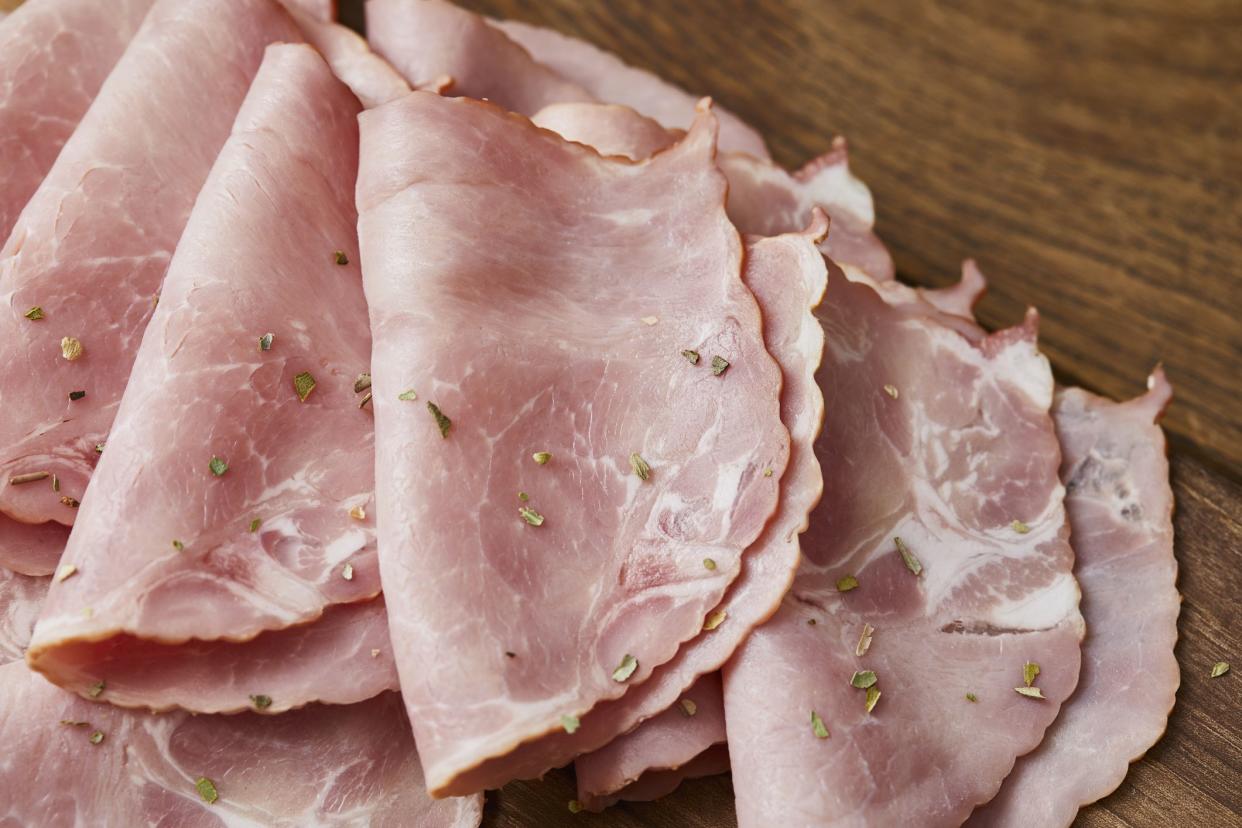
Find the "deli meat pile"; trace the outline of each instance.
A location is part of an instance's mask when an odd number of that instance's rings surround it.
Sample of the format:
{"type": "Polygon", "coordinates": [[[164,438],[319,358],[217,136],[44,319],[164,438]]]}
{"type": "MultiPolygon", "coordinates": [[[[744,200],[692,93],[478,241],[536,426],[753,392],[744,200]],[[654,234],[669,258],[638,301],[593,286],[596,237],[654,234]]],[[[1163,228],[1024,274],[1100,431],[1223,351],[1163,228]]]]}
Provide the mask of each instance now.
{"type": "Polygon", "coordinates": [[[1033,310],[1007,330],[984,331],[971,313],[987,282],[971,261],[954,288],[920,291],[897,282],[867,188],[850,173],[845,140],[826,136],[823,154],[793,173],[772,162],[761,135],[734,115],[584,42],[527,24],[486,19],[439,0],[369,0],[369,42],[334,22],[334,3],[305,0],[29,0],[0,20],[0,732],[0,823],[7,825],[478,826],[486,791],[573,763],[579,790],[570,812],[662,797],[688,778],[731,772],[741,826],[1061,826],[1122,783],[1128,765],[1161,737],[1180,677],[1173,655],[1179,606],[1165,442],[1157,423],[1173,391],[1157,368],[1145,394],[1122,404],[1054,384],[1033,310]]]}

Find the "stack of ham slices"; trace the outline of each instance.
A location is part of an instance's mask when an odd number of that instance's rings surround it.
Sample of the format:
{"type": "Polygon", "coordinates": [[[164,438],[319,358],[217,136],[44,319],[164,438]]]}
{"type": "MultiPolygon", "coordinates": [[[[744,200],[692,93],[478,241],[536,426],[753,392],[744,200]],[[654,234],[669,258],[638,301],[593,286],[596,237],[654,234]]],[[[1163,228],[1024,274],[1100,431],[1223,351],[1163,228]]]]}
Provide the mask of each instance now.
{"type": "Polygon", "coordinates": [[[542,28],[482,18],[440,0],[369,0],[369,43],[334,22],[334,3],[305,0],[29,0],[0,21],[0,732],[0,825],[475,826],[482,820],[483,791],[574,763],[579,789],[570,811],[663,796],[687,778],[731,771],[741,826],[1060,826],[1120,784],[1129,764],[1160,737],[1178,685],[1172,498],[1159,419],[1172,391],[1158,368],[1141,397],[1120,404],[1056,385],[1037,344],[1038,314],[990,334],[971,315],[986,281],[969,261],[956,288],[920,291],[896,282],[867,188],[850,173],[843,139],[794,174],[771,161],[762,137],[737,117],[587,44],[542,28]]]}

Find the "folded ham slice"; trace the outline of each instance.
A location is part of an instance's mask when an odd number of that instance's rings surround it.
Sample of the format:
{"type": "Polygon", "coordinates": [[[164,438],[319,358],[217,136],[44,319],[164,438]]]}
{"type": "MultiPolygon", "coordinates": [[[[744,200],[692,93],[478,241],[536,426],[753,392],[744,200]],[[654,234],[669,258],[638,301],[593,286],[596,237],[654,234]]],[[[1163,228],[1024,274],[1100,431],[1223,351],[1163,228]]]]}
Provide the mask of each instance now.
{"type": "MultiPolygon", "coordinates": [[[[318,50],[331,67],[335,75],[348,86],[364,107],[370,108],[392,100],[409,92],[410,86],[389,63],[372,51],[364,38],[344,26],[307,14],[291,0],[286,1],[306,40],[318,50]]],[[[330,8],[320,13],[334,14],[330,8]]]]}
{"type": "Polygon", "coordinates": [[[232,716],[153,715],[94,704],[53,687],[18,662],[0,668],[0,736],[7,748],[0,762],[0,822],[56,828],[80,825],[268,826],[272,828],[360,825],[427,828],[472,828],[481,822],[482,797],[432,801],[423,790],[421,770],[399,697],[394,692],[348,707],[316,705],[275,718],[246,714],[232,716]]]}
{"type": "Polygon", "coordinates": [[[34,625],[50,583],[50,578],[25,576],[0,567],[0,665],[13,661],[21,660],[28,645],[34,625]]]}
{"type": "Polygon", "coordinates": [[[1053,409],[1063,452],[1061,471],[1076,557],[1076,574],[1084,592],[1083,611],[1088,627],[1079,686],[1035,751],[1019,760],[994,800],[971,817],[967,826],[1069,826],[1080,806],[1102,798],[1119,786],[1130,764],[1160,738],[1175,699],[1180,674],[1174,653],[1180,600],[1175,584],[1177,567],[1173,553],[1172,498],[1163,435],[1156,423],[1170,398],[1172,389],[1159,369],[1150,377],[1148,393],[1121,405],[1077,389],[1059,390],[1053,409]]]}
{"type": "Polygon", "coordinates": [[[56,683],[85,694],[102,681],[113,704],[217,712],[249,708],[253,694],[270,696],[269,713],[320,700],[351,703],[396,686],[382,602],[372,600],[380,591],[373,511],[373,425],[354,383],[370,364],[370,337],[356,249],[356,214],[351,192],[357,169],[359,104],[309,45],[271,46],[229,138],[202,190],[164,282],[161,302],[146,332],[108,444],[84,501],[27,658],[56,683]]]}
{"type": "Polygon", "coordinates": [[[170,258],[198,192],[225,138],[268,42],[301,39],[292,18],[272,0],[159,0],[25,210],[0,255],[0,334],[0,395],[7,409],[0,430],[0,514],[22,522],[71,524],[107,435],[170,258]],[[44,472],[55,476],[18,486],[9,481],[44,472]],[[33,307],[43,318],[31,320],[33,307]]]}
{"type": "Polygon", "coordinates": [[[418,92],[364,114],[358,196],[364,273],[373,331],[381,564],[401,682],[433,794],[469,792],[515,777],[503,766],[485,780],[471,771],[642,683],[696,634],[741,567],[741,555],[772,517],[790,438],[779,417],[780,371],[762,345],[758,308],[740,279],[742,246],[724,211],[724,181],[713,164],[715,122],[705,110],[681,144],[640,165],[603,157],[486,103],[418,92]]]}
{"type": "Polygon", "coordinates": [[[1034,315],[1023,326],[986,336],[965,319],[949,316],[903,285],[852,280],[833,268],[821,316],[829,347],[819,378],[829,418],[816,448],[825,472],[825,495],[802,542],[803,560],[792,591],[772,621],[755,631],[724,670],[725,706],[740,825],[955,825],[996,792],[1016,757],[1034,748],[1077,682],[1082,626],[1057,466],[1059,451],[1051,419],[1052,381],[1047,362],[1036,350],[1034,315]]]}
{"type": "Polygon", "coordinates": [[[43,179],[141,23],[153,0],[114,0],[105,4],[95,0],[43,0],[27,4],[0,28],[0,239],[7,238],[20,213],[43,179]]]}

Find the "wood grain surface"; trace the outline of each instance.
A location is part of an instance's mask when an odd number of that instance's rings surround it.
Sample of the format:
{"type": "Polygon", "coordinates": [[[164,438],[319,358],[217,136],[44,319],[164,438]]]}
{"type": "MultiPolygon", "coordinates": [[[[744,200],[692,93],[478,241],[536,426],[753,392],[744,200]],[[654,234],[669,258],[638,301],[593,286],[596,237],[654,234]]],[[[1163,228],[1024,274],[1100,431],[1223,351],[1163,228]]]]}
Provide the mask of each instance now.
{"type": "MultiPolygon", "coordinates": [[[[1166,737],[1136,765],[1117,792],[1080,813],[1079,826],[1242,825],[1242,616],[1242,415],[1242,69],[1242,3],[1237,0],[1031,0],[894,0],[679,2],[540,0],[461,0],[476,11],[548,25],[590,40],[695,92],[708,93],[764,132],[777,159],[791,168],[828,148],[835,133],[849,137],[852,167],[876,195],[879,233],[894,252],[901,279],[934,286],[955,280],[962,258],[976,257],[992,284],[979,316],[991,328],[1016,323],[1028,304],[1042,313],[1041,341],[1061,381],[1122,398],[1136,394],[1151,367],[1162,360],[1177,392],[1164,424],[1172,442],[1180,589],[1184,596],[1178,651],[1183,683],[1166,737]],[[1207,673],[1217,659],[1235,663],[1233,674],[1212,681],[1207,673]]],[[[693,781],[658,803],[618,805],[601,815],[569,814],[565,803],[575,795],[570,771],[557,771],[538,783],[516,783],[488,795],[487,826],[734,826],[728,777],[693,781]]],[[[345,2],[346,21],[361,25],[361,3],[345,2]]]]}

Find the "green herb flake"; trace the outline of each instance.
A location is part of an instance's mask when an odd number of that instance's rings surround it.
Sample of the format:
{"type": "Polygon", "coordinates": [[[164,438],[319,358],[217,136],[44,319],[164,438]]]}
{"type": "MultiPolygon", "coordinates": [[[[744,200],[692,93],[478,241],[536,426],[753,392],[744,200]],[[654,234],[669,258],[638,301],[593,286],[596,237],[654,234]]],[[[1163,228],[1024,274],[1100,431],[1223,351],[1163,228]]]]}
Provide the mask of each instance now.
{"type": "Polygon", "coordinates": [[[575,799],[573,800],[569,800],[567,806],[570,813],[576,814],[581,812],[584,808],[581,802],[575,799]]]}
{"type": "Polygon", "coordinates": [[[338,266],[344,266],[349,264],[349,259],[346,253],[342,250],[336,250],[333,254],[333,259],[338,266]]]}
{"type": "Polygon", "coordinates": [[[354,386],[354,393],[361,393],[371,388],[372,384],[372,379],[370,373],[360,373],[356,379],[354,386]]]}
{"type": "Polygon", "coordinates": [[[179,540],[175,539],[172,541],[172,545],[175,550],[179,552],[184,551],[185,547],[184,543],[179,540]]]}
{"type": "Polygon", "coordinates": [[[710,558],[703,559],[703,564],[704,568],[710,571],[715,571],[717,568],[717,564],[714,559],[710,558]]]}
{"type": "Polygon", "coordinates": [[[415,390],[411,389],[407,389],[398,395],[398,399],[402,401],[413,401],[417,399],[417,394],[415,390]]]}
{"type": "Polygon", "coordinates": [[[77,390],[68,392],[68,399],[71,401],[77,401],[82,399],[87,396],[87,392],[84,390],[77,390]]]}
{"type": "Polygon", "coordinates": [[[923,569],[921,562],[919,560],[903,541],[900,537],[895,537],[894,542],[901,557],[907,568],[912,573],[916,576],[920,575],[923,569]]]}
{"type": "Polygon", "coordinates": [[[720,376],[726,372],[730,368],[730,363],[721,356],[713,356],[711,363],[711,367],[713,375],[720,376]]]}
{"type": "Polygon", "coordinates": [[[293,377],[293,386],[296,394],[301,402],[305,402],[316,387],[317,384],[313,376],[308,372],[302,372],[293,377]]]}
{"type": "Polygon", "coordinates": [[[1023,665],[1023,674],[1024,684],[1028,687],[1032,686],[1036,678],[1040,673],[1040,666],[1036,663],[1028,662],[1023,665]]]}
{"type": "Polygon", "coordinates": [[[105,735],[102,731],[96,730],[89,735],[88,740],[92,745],[99,745],[104,741],[105,735]]]}
{"type": "Polygon", "coordinates": [[[14,486],[45,480],[50,477],[50,473],[45,471],[40,471],[16,475],[10,478],[9,483],[14,486]]]}
{"type": "Polygon", "coordinates": [[[54,492],[60,492],[61,486],[58,476],[54,472],[51,476],[51,487],[54,492]]]}
{"type": "Polygon", "coordinates": [[[899,392],[896,386],[889,384],[885,384],[884,389],[885,393],[893,399],[899,399],[899,392]]]}
{"type": "Polygon", "coordinates": [[[213,456],[209,463],[209,469],[212,475],[218,477],[222,476],[228,471],[229,467],[226,461],[217,456],[213,456]]]}
{"type": "Polygon", "coordinates": [[[527,506],[523,506],[519,508],[519,513],[522,519],[529,525],[536,527],[542,526],[545,520],[543,516],[534,509],[527,506]]]}
{"type": "Polygon", "coordinates": [[[28,320],[35,321],[44,319],[45,315],[43,309],[39,306],[34,306],[23,314],[28,320]]]}
{"type": "Polygon", "coordinates": [[[272,698],[267,695],[260,694],[256,695],[252,695],[249,697],[254,708],[258,710],[264,710],[268,708],[272,705],[272,698]]]}
{"type": "Polygon", "coordinates": [[[89,722],[85,721],[65,720],[60,720],[60,724],[65,726],[80,727],[89,727],[89,722]]]}
{"type": "Polygon", "coordinates": [[[435,403],[428,401],[427,406],[428,410],[433,416],[441,434],[442,438],[447,438],[453,423],[440,409],[435,403]]]}
{"type": "Polygon", "coordinates": [[[766,468],[763,473],[765,478],[771,478],[773,475],[773,469],[769,468],[766,468]]]}
{"type": "Polygon", "coordinates": [[[1031,686],[1014,687],[1015,692],[1026,697],[1043,700],[1046,697],[1044,697],[1040,688],[1031,686]]]}
{"type": "Polygon", "coordinates": [[[256,533],[260,527],[262,522],[261,519],[256,517],[251,520],[248,528],[250,533],[256,533]]]}
{"type": "Polygon", "coordinates": [[[219,798],[218,792],[213,781],[205,777],[200,777],[195,783],[195,787],[202,800],[208,804],[214,804],[219,798]]]}
{"type": "Polygon", "coordinates": [[[638,667],[638,660],[632,655],[627,653],[623,657],[619,664],[614,670],[611,675],[613,680],[617,682],[624,682],[629,679],[638,667]]]}
{"type": "Polygon", "coordinates": [[[697,713],[697,704],[692,699],[684,698],[679,701],[679,708],[683,716],[688,717],[694,717],[697,713]]]}
{"type": "Polygon", "coordinates": [[[519,491],[517,495],[519,500],[523,502],[529,502],[529,495],[523,491],[519,491]]]}
{"type": "Polygon", "coordinates": [[[969,692],[964,695],[967,701],[974,703],[978,703],[978,698],[973,692],[969,692]]]}
{"type": "Polygon", "coordinates": [[[1027,524],[1020,520],[1015,519],[1011,523],[1011,527],[1016,533],[1025,535],[1030,532],[1030,528],[1027,524]]]}
{"type": "Polygon", "coordinates": [[[858,587],[859,583],[855,576],[851,575],[847,575],[837,580],[836,585],[837,591],[842,593],[850,591],[858,587]]]}
{"type": "Polygon", "coordinates": [[[87,687],[87,693],[90,698],[98,698],[104,691],[106,687],[105,681],[101,680],[87,687]]]}
{"type": "Polygon", "coordinates": [[[856,648],[856,656],[861,657],[865,655],[871,646],[873,636],[875,628],[865,622],[856,648]]]}
{"type": "Polygon", "coordinates": [[[274,340],[274,334],[269,332],[262,335],[259,339],[259,348],[261,352],[270,351],[274,340]]]}
{"type": "Polygon", "coordinates": [[[58,566],[53,580],[58,583],[62,582],[76,574],[80,570],[73,564],[68,563],[58,566]]]}
{"type": "Polygon", "coordinates": [[[637,453],[632,453],[629,457],[630,464],[635,474],[640,480],[645,481],[649,480],[651,475],[651,466],[637,453]]]}
{"type": "Polygon", "coordinates": [[[562,715],[560,718],[561,723],[566,733],[573,734],[580,727],[580,721],[577,717],[566,715],[562,715]]]}
{"type": "Polygon", "coordinates": [[[1231,670],[1230,666],[1227,662],[1221,661],[1214,664],[1211,670],[1210,675],[1211,678],[1217,678],[1225,675],[1231,670]]]}
{"type": "Polygon", "coordinates": [[[553,456],[550,452],[544,451],[533,453],[532,458],[537,465],[547,465],[553,456]]]}
{"type": "Polygon", "coordinates": [[[106,445],[105,443],[97,443],[95,446],[96,453],[101,454],[104,452],[106,445]]]}
{"type": "Polygon", "coordinates": [[[342,578],[348,581],[352,581],[354,576],[354,568],[352,563],[345,563],[342,569],[342,578]]]}
{"type": "Polygon", "coordinates": [[[721,608],[709,613],[702,628],[705,631],[712,631],[719,627],[727,618],[727,612],[721,608]]]}
{"type": "Polygon", "coordinates": [[[856,671],[851,678],[850,683],[853,687],[860,689],[866,689],[876,685],[878,678],[874,671],[866,670],[868,671],[856,671]]]}
{"type": "Polygon", "coordinates": [[[681,355],[689,361],[693,365],[697,365],[700,360],[700,354],[694,350],[689,349],[681,351],[681,355]]]}
{"type": "Polygon", "coordinates": [[[829,738],[830,734],[821,716],[816,711],[812,710],[810,714],[810,718],[812,726],[812,731],[815,736],[820,739],[825,739],[829,738]]]}
{"type": "Polygon", "coordinates": [[[869,714],[873,711],[881,695],[881,691],[875,686],[867,687],[865,703],[865,711],[869,714]]]}

